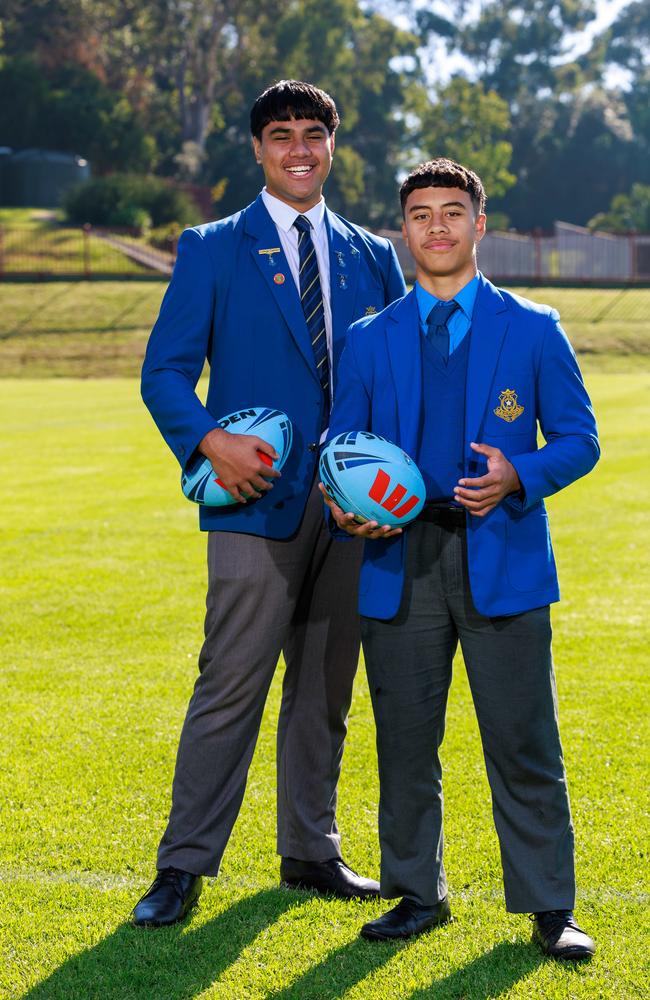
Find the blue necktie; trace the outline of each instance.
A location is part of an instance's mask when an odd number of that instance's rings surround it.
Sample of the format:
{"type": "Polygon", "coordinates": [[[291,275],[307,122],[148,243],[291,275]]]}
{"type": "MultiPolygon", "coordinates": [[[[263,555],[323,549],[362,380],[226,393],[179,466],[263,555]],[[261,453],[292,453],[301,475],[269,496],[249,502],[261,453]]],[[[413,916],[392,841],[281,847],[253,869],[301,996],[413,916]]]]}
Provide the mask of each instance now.
{"type": "Polygon", "coordinates": [[[323,301],[316,253],[311,234],[311,222],[304,216],[299,214],[294,223],[298,233],[299,269],[299,281],[301,302],[311,342],[320,383],[323,391],[325,400],[324,419],[324,426],[327,426],[330,407],[329,365],[323,301]]]}
{"type": "Polygon", "coordinates": [[[458,303],[454,300],[447,302],[438,302],[430,312],[427,318],[427,329],[426,336],[440,354],[445,364],[448,362],[450,341],[447,323],[452,314],[459,308],[458,303]]]}

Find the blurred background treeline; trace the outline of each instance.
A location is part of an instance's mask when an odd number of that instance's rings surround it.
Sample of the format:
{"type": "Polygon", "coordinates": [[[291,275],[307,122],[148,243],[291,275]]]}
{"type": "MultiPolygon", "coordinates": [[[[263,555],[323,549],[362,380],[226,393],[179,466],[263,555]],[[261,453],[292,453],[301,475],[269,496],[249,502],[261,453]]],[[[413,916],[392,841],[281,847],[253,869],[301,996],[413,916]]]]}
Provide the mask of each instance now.
{"type": "Polygon", "coordinates": [[[334,169],[327,190],[329,206],[372,228],[394,228],[400,216],[395,186],[400,175],[422,159],[447,154],[480,172],[488,189],[491,224],[526,230],[551,227],[555,219],[620,232],[650,229],[650,0],[615,4],[617,12],[607,27],[594,31],[604,0],[483,0],[482,4],[460,0],[432,4],[347,0],[53,0],[4,0],[0,14],[0,144],[15,151],[36,148],[78,154],[89,161],[94,179],[110,175],[166,178],[175,188],[200,189],[213,217],[228,215],[255,198],[262,178],[251,154],[248,115],[253,100],[268,84],[287,76],[310,80],[333,94],[342,116],[334,169]]]}

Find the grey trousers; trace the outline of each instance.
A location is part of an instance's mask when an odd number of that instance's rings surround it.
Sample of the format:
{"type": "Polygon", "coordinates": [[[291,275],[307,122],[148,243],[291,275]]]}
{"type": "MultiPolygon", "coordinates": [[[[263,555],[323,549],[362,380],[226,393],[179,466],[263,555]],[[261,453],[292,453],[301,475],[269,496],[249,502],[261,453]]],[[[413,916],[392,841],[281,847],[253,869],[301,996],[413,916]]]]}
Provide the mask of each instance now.
{"type": "Polygon", "coordinates": [[[397,616],[389,621],[362,618],[362,639],[377,730],[380,783],[379,827],[381,850],[381,894],[386,898],[407,896],[431,906],[448,894],[443,859],[443,793],[439,748],[444,737],[446,704],[454,654],[460,640],[480,731],[502,860],[506,905],[510,912],[532,912],[573,907],[575,895],[573,831],[558,726],[556,694],[551,654],[551,626],[548,606],[510,617],[490,618],[479,615],[472,604],[468,579],[465,529],[448,529],[420,521],[409,527],[405,589],[397,616]]]}
{"type": "Polygon", "coordinates": [[[357,540],[334,542],[325,527],[321,495],[314,486],[299,533],[289,541],[277,541],[236,533],[210,532],[208,538],[208,591],[206,600],[205,641],[198,661],[200,670],[181,735],[173,784],[171,814],[158,851],[158,869],[171,865],[196,874],[216,875],[241,804],[269,688],[281,651],[286,663],[277,734],[277,848],[280,855],[316,861],[340,856],[340,838],[336,821],[337,789],[353,681],[357,666],[360,640],[357,607],[358,576],[362,547],[357,540]]]}

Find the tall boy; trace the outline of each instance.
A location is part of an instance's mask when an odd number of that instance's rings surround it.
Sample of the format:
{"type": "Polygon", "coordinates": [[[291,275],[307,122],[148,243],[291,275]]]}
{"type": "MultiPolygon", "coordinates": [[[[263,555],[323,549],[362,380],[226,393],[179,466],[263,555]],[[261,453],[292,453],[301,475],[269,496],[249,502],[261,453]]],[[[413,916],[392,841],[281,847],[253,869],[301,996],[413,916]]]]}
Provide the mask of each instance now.
{"type": "Polygon", "coordinates": [[[321,192],[331,167],[339,118],[332,97],[310,84],[290,80],[277,83],[259,96],[250,112],[254,154],[264,173],[265,187],[255,202],[229,218],[184,232],[175,270],[149,343],[142,373],[142,395],[162,434],[183,467],[197,450],[207,457],[237,503],[229,508],[201,508],[201,528],[208,532],[208,584],[205,640],[199,659],[200,671],[181,734],[168,824],[159,848],[156,880],[133,911],[136,925],[159,926],[182,919],[199,896],[202,874],[216,875],[242,799],[268,691],[281,651],[286,663],[277,739],[278,849],[282,881],[347,898],[377,896],[378,884],[353,872],[342,860],[335,810],[346,723],[359,646],[356,594],[360,550],[334,544],[324,526],[315,478],[319,443],[327,426],[345,332],[351,322],[403,295],[405,288],[393,246],[327,210],[321,192]],[[273,452],[260,438],[229,434],[218,427],[218,418],[251,405],[285,410],[293,424],[294,443],[281,477],[272,474],[257,452],[273,452]],[[207,357],[211,379],[205,407],[194,391],[207,357]]]}

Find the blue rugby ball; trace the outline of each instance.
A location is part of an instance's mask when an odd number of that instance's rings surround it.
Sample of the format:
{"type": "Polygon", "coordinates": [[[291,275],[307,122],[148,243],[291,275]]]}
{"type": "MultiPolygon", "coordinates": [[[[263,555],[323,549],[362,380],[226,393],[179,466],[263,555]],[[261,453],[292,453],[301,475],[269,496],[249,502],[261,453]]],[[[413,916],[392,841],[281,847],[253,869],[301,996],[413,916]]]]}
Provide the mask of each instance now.
{"type": "Polygon", "coordinates": [[[345,512],[352,512],[359,524],[372,519],[381,525],[404,526],[417,517],[425,503],[425,485],[421,474],[415,463],[401,448],[382,437],[366,431],[341,433],[327,443],[321,454],[319,469],[321,480],[328,495],[345,512]]]}
{"type": "MultiPolygon", "coordinates": [[[[287,415],[280,410],[260,407],[254,407],[233,412],[217,422],[221,428],[233,434],[248,434],[258,436],[274,448],[280,457],[273,461],[264,453],[258,450],[258,455],[268,465],[279,470],[283,467],[290,451],[293,439],[292,425],[287,415]]],[[[182,491],[189,500],[207,506],[224,506],[236,503],[217,476],[209,460],[198,452],[182,473],[181,482],[182,491]]]]}

